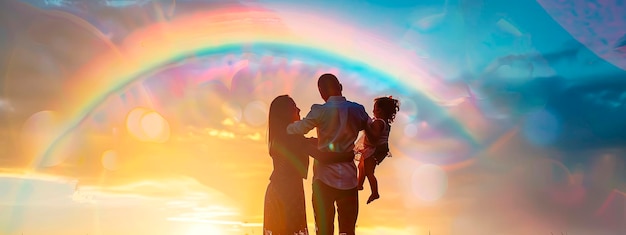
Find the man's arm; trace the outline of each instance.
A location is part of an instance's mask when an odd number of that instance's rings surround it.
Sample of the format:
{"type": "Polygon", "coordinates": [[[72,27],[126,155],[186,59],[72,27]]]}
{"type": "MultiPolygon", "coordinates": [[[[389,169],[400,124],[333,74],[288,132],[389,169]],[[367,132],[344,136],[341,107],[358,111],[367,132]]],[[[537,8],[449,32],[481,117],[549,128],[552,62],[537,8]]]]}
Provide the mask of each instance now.
{"type": "Polygon", "coordinates": [[[359,104],[359,111],[360,115],[359,116],[359,120],[361,123],[361,130],[368,131],[370,131],[366,129],[369,128],[369,124],[371,120],[372,120],[367,112],[366,112],[364,107],[363,106],[359,104]]]}
{"type": "Polygon", "coordinates": [[[372,129],[372,125],[371,127],[370,124],[372,121],[372,120],[368,114],[365,110],[365,109],[361,104],[360,106],[360,111],[361,115],[360,116],[361,126],[364,133],[371,141],[372,136],[373,138],[374,132],[375,130],[372,129]]]}
{"type": "Polygon", "coordinates": [[[326,164],[344,162],[352,162],[355,156],[353,152],[324,152],[320,151],[317,147],[317,138],[307,138],[308,143],[305,146],[307,150],[306,151],[311,157],[317,160],[322,163],[326,164]]]}
{"type": "Polygon", "coordinates": [[[311,106],[311,111],[302,120],[292,123],[287,126],[287,133],[290,134],[295,134],[304,135],[317,126],[320,113],[321,109],[321,105],[315,104],[311,106]]]}

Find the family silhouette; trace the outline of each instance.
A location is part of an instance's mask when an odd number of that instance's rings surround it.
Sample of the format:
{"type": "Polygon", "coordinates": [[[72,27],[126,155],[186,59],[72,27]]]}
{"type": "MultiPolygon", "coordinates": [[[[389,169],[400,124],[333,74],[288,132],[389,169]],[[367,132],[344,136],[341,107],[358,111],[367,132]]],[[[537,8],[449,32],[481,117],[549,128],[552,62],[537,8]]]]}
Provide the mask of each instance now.
{"type": "Polygon", "coordinates": [[[363,189],[364,179],[368,178],[372,192],[367,203],[374,201],[380,197],[374,171],[376,165],[381,163],[389,154],[388,142],[391,125],[399,108],[399,101],[390,97],[380,97],[375,99],[374,108],[374,119],[369,116],[363,105],[347,100],[342,93],[343,87],[335,75],[327,73],[320,76],[317,83],[320,96],[326,103],[312,105],[310,110],[304,118],[299,117],[300,110],[292,98],[287,95],[281,95],[275,98],[270,105],[268,121],[268,142],[269,154],[272,158],[273,169],[265,196],[263,228],[265,234],[277,235],[288,234],[309,234],[307,223],[303,179],[307,178],[309,163],[309,156],[313,158],[312,203],[314,214],[316,235],[333,235],[335,214],[337,214],[339,234],[354,235],[359,210],[358,199],[358,191],[363,189]],[[303,136],[315,127],[317,132],[317,138],[308,138],[303,136]],[[364,132],[362,144],[356,145],[360,131],[364,132]],[[359,167],[355,163],[355,155],[359,155],[359,167]]]}

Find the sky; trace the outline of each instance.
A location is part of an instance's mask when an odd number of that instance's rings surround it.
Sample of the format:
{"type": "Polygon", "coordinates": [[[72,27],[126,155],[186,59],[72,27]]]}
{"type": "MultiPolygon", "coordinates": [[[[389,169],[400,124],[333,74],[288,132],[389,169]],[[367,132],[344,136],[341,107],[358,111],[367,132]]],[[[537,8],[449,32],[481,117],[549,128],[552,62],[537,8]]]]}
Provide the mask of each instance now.
{"type": "MultiPolygon", "coordinates": [[[[266,144],[268,105],[277,95],[290,94],[305,116],[312,104],[323,103],[316,88],[316,80],[322,73],[336,73],[348,99],[362,104],[371,116],[374,97],[391,96],[401,101],[400,111],[391,128],[390,147],[393,156],[376,168],[381,198],[371,204],[364,204],[370,192],[368,186],[361,192],[357,234],[580,234],[609,235],[626,233],[625,166],[626,118],[626,32],[618,30],[626,25],[626,5],[620,1],[491,0],[359,1],[212,0],[8,0],[0,2],[0,234],[262,234],[264,194],[273,168],[266,144]]],[[[314,230],[310,173],[304,182],[310,232],[314,230]]]]}

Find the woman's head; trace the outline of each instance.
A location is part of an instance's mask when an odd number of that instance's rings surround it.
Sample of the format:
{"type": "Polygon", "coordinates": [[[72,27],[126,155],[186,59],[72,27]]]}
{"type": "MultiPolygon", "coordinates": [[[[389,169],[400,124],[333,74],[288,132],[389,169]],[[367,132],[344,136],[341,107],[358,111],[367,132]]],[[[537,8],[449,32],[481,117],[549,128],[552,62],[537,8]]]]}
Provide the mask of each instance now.
{"type": "Polygon", "coordinates": [[[291,123],[300,119],[299,113],[300,109],[296,105],[292,98],[287,95],[282,95],[277,97],[271,102],[269,110],[268,125],[268,139],[270,142],[277,137],[286,135],[286,129],[287,125],[291,123]]]}
{"type": "Polygon", "coordinates": [[[399,110],[399,108],[400,104],[398,100],[393,98],[390,96],[388,97],[379,97],[374,100],[374,108],[373,112],[375,117],[378,118],[386,120],[388,123],[392,123],[394,121],[396,114],[399,110]]]}

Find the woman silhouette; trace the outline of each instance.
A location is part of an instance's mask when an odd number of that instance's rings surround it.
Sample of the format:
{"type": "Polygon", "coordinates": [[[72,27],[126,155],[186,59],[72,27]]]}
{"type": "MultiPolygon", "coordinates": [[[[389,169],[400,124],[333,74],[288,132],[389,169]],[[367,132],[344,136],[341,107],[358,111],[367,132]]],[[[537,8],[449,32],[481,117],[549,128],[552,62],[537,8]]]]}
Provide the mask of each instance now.
{"type": "Polygon", "coordinates": [[[355,154],[337,153],[321,153],[316,149],[317,139],[313,138],[306,138],[301,135],[290,135],[285,131],[288,124],[300,120],[299,109],[291,97],[287,95],[282,95],[275,98],[270,105],[268,121],[268,141],[269,153],[273,161],[273,171],[270,177],[270,182],[266,191],[264,206],[264,219],[263,224],[264,234],[278,235],[287,234],[308,234],[303,183],[303,179],[307,178],[309,162],[308,156],[310,155],[322,163],[342,162],[353,161],[355,154]]]}

